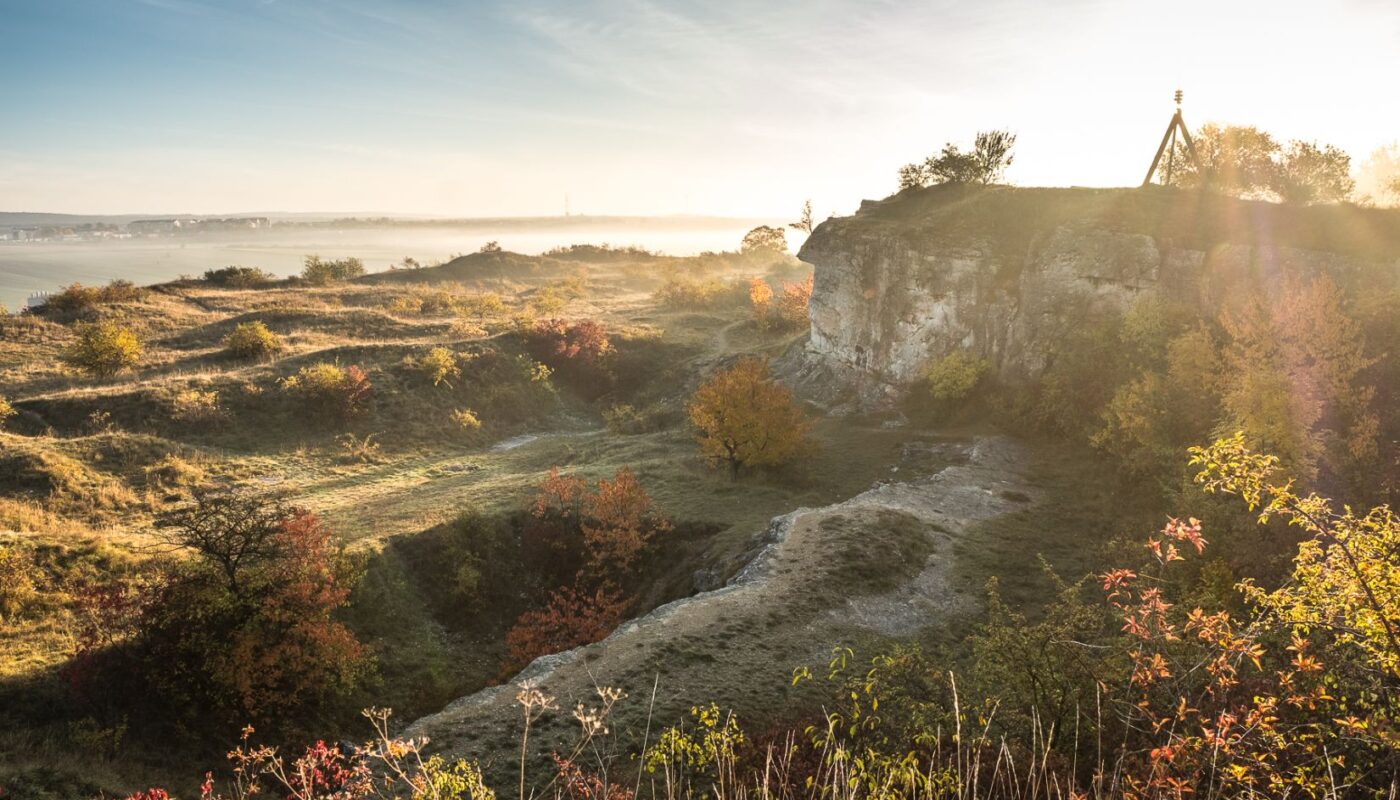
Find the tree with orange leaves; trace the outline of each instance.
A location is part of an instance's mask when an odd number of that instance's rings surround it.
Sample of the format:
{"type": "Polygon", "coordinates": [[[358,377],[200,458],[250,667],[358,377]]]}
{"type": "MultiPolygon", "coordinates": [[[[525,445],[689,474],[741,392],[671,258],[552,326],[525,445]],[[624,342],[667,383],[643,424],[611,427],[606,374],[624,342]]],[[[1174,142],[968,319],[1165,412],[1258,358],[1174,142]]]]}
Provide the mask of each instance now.
{"type": "Polygon", "coordinates": [[[335,615],[350,596],[352,573],[328,529],[312,513],[268,497],[230,493],[204,493],[191,507],[166,515],[167,541],[191,552],[192,558],[169,567],[142,610],[137,644],[147,677],[162,698],[191,712],[210,711],[239,718],[270,718],[351,687],[365,669],[367,650],[335,615]]]}
{"type": "Polygon", "coordinates": [[[527,553],[535,561],[553,567],[555,580],[566,582],[577,569],[575,580],[595,584],[629,574],[653,536],[671,529],[670,522],[655,511],[652,500],[630,469],[623,466],[610,480],[602,479],[592,488],[578,476],[561,474],[555,467],[538,488],[523,535],[527,553]]]}
{"type": "Polygon", "coordinates": [[[789,389],[771,378],[767,361],[755,358],[744,358],[730,368],[716,372],[696,391],[688,406],[688,415],[697,430],[697,440],[704,455],[713,462],[727,464],[733,477],[744,467],[776,466],[789,462],[808,444],[807,435],[812,424],[795,403],[789,389]]]}

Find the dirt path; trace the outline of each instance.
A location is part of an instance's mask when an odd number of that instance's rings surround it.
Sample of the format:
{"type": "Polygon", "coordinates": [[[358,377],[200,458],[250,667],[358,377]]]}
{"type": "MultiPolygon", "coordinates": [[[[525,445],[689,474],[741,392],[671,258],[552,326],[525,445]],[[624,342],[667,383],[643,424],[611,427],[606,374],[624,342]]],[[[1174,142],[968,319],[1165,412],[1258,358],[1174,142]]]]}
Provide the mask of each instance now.
{"type": "MultiPolygon", "coordinates": [[[[821,663],[833,644],[909,634],[940,626],[977,608],[978,599],[959,595],[949,581],[954,542],[969,536],[974,524],[1033,502],[1034,492],[1021,473],[1027,458],[1019,446],[1006,438],[992,437],[944,445],[953,464],[930,476],[902,483],[881,483],[846,501],[817,509],[802,508],[775,519],[757,539],[756,554],[725,587],[667,604],[622,626],[600,643],[537,659],[511,682],[459,699],[438,713],[414,722],[407,734],[431,737],[437,749],[495,761],[514,746],[518,714],[512,703],[521,680],[537,680],[565,708],[593,702],[594,684],[627,688],[636,698],[613,722],[619,736],[639,735],[647,711],[645,698],[654,682],[659,686],[654,715],[661,725],[673,724],[691,704],[714,701],[746,715],[780,713],[792,697],[789,681],[794,666],[821,663]],[[909,564],[911,551],[925,556],[909,564]]],[[[564,713],[541,729],[541,753],[568,740],[574,723],[564,713]]]]}
{"type": "Polygon", "coordinates": [[[349,541],[420,532],[463,511],[467,505],[482,498],[510,498],[529,490],[548,469],[549,452],[574,446],[600,433],[597,429],[524,434],[508,438],[483,451],[444,453],[377,464],[347,466],[339,471],[297,474],[293,469],[274,473],[271,479],[309,505],[349,541]]]}

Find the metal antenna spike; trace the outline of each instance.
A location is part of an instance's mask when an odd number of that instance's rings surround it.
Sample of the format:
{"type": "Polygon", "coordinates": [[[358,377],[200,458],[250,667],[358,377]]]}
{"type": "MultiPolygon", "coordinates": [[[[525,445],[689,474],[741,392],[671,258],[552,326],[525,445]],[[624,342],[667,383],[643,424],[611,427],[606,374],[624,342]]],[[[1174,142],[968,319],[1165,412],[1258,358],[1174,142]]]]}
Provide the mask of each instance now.
{"type": "Polygon", "coordinates": [[[1175,91],[1175,101],[1177,106],[1180,107],[1182,103],[1183,97],[1183,91],[1179,89],[1175,91]]]}

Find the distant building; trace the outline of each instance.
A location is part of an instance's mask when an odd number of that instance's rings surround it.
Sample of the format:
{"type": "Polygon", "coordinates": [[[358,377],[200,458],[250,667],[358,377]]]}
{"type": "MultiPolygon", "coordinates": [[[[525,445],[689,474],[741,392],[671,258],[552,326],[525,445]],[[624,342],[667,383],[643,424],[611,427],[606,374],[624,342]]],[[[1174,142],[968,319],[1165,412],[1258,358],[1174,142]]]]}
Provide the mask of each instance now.
{"type": "Polygon", "coordinates": [[[28,309],[32,310],[44,306],[48,301],[51,296],[51,292],[44,291],[31,294],[28,298],[26,304],[28,309]]]}

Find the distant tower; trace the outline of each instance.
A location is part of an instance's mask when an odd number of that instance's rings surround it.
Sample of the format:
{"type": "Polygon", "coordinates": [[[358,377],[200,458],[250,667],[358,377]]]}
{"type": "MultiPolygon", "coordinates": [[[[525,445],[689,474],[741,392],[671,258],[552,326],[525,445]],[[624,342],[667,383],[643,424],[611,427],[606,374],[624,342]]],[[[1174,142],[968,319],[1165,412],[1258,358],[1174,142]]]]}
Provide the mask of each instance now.
{"type": "Polygon", "coordinates": [[[570,203],[570,198],[568,193],[565,194],[564,212],[564,216],[567,217],[571,216],[570,203]]]}
{"type": "Polygon", "coordinates": [[[1183,90],[1177,89],[1174,95],[1176,109],[1142,184],[1144,186],[1150,185],[1164,154],[1168,155],[1165,184],[1171,185],[1177,146],[1178,132],[1185,143],[1189,157],[1199,172],[1201,168],[1200,161],[1183,118],[1181,106],[1183,98],[1183,90]]]}

